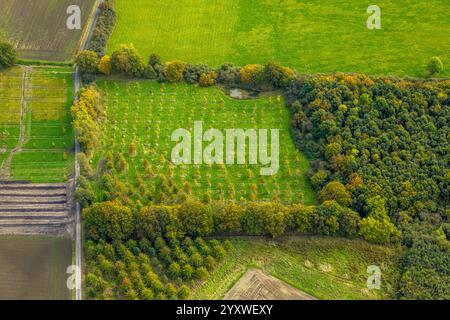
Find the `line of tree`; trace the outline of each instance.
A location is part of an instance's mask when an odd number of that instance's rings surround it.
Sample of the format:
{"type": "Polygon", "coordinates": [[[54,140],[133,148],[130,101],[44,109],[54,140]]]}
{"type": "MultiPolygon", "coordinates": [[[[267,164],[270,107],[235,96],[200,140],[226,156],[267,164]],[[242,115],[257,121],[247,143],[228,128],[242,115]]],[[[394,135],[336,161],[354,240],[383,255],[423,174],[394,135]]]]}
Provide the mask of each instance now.
{"type": "MultiPolygon", "coordinates": [[[[71,108],[72,116],[74,120],[73,125],[77,135],[82,151],[90,158],[95,148],[101,140],[102,130],[101,125],[105,116],[100,104],[100,94],[94,85],[80,89],[78,100],[76,100],[71,108]]],[[[84,161],[82,161],[83,166],[84,161]]]]}
{"type": "Polygon", "coordinates": [[[115,0],[106,0],[100,4],[99,8],[100,12],[95,26],[93,30],[91,39],[86,50],[78,54],[74,62],[79,66],[81,73],[83,83],[90,83],[95,79],[94,74],[98,73],[109,74],[111,73],[110,66],[110,57],[106,55],[107,45],[116,23],[117,17],[115,10],[115,0]]]}
{"type": "Polygon", "coordinates": [[[153,54],[149,57],[147,63],[132,44],[124,44],[110,56],[100,54],[93,50],[87,50],[80,53],[77,57],[76,61],[82,73],[89,75],[88,79],[93,80],[93,75],[98,74],[110,75],[111,73],[120,74],[136,78],[151,79],[160,81],[173,83],[183,81],[192,84],[197,84],[201,86],[212,86],[216,84],[221,84],[245,87],[258,90],[267,90],[285,88],[291,81],[299,78],[298,72],[293,69],[283,66],[277,62],[272,61],[264,65],[254,64],[250,64],[243,67],[236,66],[231,63],[226,63],[218,68],[213,68],[203,64],[190,64],[182,61],[174,60],[176,61],[163,62],[160,56],[153,54]]]}
{"type": "Polygon", "coordinates": [[[93,31],[92,36],[87,49],[96,53],[99,57],[103,57],[105,55],[108,41],[112,33],[117,20],[116,13],[114,8],[115,4],[115,0],[106,0],[99,6],[100,13],[93,31]]]}
{"type": "Polygon", "coordinates": [[[389,228],[383,228],[367,231],[367,226],[357,213],[333,200],[327,200],[316,206],[308,206],[301,204],[287,205],[277,202],[257,202],[241,203],[218,201],[207,204],[189,198],[179,204],[138,206],[124,205],[117,201],[110,201],[95,203],[83,211],[87,235],[94,240],[104,240],[109,241],[147,238],[154,240],[159,237],[177,241],[187,236],[192,237],[222,235],[236,235],[241,234],[257,236],[268,235],[275,237],[291,232],[310,233],[322,235],[347,237],[354,238],[360,235],[371,236],[371,240],[378,243],[389,243],[398,240],[399,234],[392,234],[389,228]]]}

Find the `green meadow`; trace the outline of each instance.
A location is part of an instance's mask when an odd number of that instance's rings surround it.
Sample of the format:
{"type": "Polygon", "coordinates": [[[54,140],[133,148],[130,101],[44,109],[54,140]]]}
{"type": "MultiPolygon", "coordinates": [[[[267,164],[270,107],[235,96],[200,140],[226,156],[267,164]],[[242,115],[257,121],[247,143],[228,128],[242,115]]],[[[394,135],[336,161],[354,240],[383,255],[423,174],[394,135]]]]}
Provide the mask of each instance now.
{"type": "Polygon", "coordinates": [[[164,60],[180,59],[191,63],[206,63],[216,67],[227,61],[240,65],[252,63],[265,63],[269,60],[274,59],[303,73],[334,72],[356,72],[380,75],[410,76],[419,77],[427,76],[426,65],[431,57],[439,56],[447,66],[442,76],[450,77],[450,20],[448,14],[450,10],[450,2],[446,0],[409,1],[381,0],[376,3],[381,9],[381,30],[370,30],[365,26],[368,18],[367,7],[373,3],[361,0],[348,1],[344,0],[323,1],[319,0],[213,0],[138,0],[130,1],[118,0],[116,6],[118,14],[118,24],[109,43],[109,52],[115,51],[120,44],[132,42],[147,58],[151,53],[159,53],[164,60]]]}
{"type": "Polygon", "coordinates": [[[172,180],[180,188],[184,187],[185,182],[189,183],[193,194],[201,199],[209,191],[213,199],[255,200],[269,200],[278,198],[282,200],[299,202],[303,196],[305,203],[315,203],[314,193],[307,181],[305,174],[309,166],[309,162],[296,148],[290,136],[290,115],[281,97],[273,96],[252,100],[236,100],[229,97],[218,87],[202,88],[186,84],[161,84],[151,81],[99,81],[98,85],[102,93],[103,104],[106,110],[107,118],[103,150],[97,152],[95,158],[98,163],[111,151],[116,157],[121,154],[126,160],[130,167],[120,175],[126,180],[134,182],[137,174],[156,188],[156,177],[161,174],[172,180]],[[227,129],[280,129],[280,164],[278,173],[271,176],[260,176],[261,165],[221,165],[217,164],[183,165],[172,165],[172,150],[178,142],[170,140],[174,130],[182,128],[192,132],[195,121],[203,121],[203,131],[213,128],[223,131],[227,129]],[[150,165],[144,165],[145,159],[150,165]]]}
{"type": "Polygon", "coordinates": [[[268,273],[300,290],[320,299],[344,300],[388,299],[393,297],[396,282],[399,276],[399,261],[397,257],[402,253],[393,247],[375,245],[359,240],[349,240],[345,239],[313,236],[289,236],[273,241],[264,238],[250,237],[232,238],[233,248],[225,260],[217,269],[213,271],[208,279],[194,287],[191,299],[222,299],[226,294],[248,269],[261,269],[268,273]],[[376,265],[380,267],[382,274],[381,290],[368,290],[366,283],[369,275],[366,268],[371,265],[376,265]]]}

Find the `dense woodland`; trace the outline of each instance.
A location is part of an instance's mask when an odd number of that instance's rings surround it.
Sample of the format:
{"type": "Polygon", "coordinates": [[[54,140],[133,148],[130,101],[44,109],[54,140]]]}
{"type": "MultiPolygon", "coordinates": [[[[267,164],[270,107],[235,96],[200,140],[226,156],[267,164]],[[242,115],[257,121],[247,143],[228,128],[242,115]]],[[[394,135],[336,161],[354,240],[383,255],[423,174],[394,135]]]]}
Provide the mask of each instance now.
{"type": "Polygon", "coordinates": [[[379,228],[386,229],[388,219],[394,223],[397,230],[403,234],[402,243],[411,248],[404,259],[404,276],[400,285],[399,298],[450,298],[450,291],[448,285],[450,279],[448,243],[450,187],[449,144],[450,140],[450,81],[415,81],[348,75],[306,77],[291,84],[286,93],[292,113],[293,136],[300,149],[308,153],[313,161],[313,168],[309,174],[312,183],[320,194],[329,189],[330,184],[342,184],[350,194],[346,204],[361,215],[366,222],[363,227],[370,237],[379,228]]]}

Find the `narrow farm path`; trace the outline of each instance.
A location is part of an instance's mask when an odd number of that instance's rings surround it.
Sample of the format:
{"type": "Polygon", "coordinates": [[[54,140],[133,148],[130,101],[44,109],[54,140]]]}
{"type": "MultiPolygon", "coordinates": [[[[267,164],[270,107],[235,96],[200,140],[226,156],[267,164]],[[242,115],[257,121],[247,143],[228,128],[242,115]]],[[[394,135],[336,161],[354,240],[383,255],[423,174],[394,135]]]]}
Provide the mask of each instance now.
{"type": "MultiPolygon", "coordinates": [[[[80,203],[77,201],[75,205],[76,214],[75,220],[76,224],[75,231],[75,261],[76,265],[75,272],[75,300],[82,300],[82,245],[81,222],[81,210],[80,203]]],[[[100,12],[100,6],[105,0],[98,0],[98,7],[89,28],[89,32],[86,41],[82,47],[87,50],[88,45],[92,39],[93,31],[96,25],[100,12]]],[[[80,171],[78,160],[78,155],[80,148],[76,133],[74,138],[75,142],[75,189],[76,187],[76,182],[79,177],[80,171]]],[[[80,73],[78,65],[74,74],[74,93],[76,97],[81,87],[81,78],[80,73]]]]}
{"type": "Polygon", "coordinates": [[[9,179],[10,175],[11,162],[15,154],[20,153],[28,138],[27,134],[29,130],[27,130],[27,121],[29,109],[27,106],[27,93],[29,92],[31,79],[32,67],[28,66],[23,67],[21,95],[21,100],[20,123],[20,129],[18,142],[16,146],[12,149],[8,156],[4,161],[1,168],[0,173],[0,179],[9,179]]]}

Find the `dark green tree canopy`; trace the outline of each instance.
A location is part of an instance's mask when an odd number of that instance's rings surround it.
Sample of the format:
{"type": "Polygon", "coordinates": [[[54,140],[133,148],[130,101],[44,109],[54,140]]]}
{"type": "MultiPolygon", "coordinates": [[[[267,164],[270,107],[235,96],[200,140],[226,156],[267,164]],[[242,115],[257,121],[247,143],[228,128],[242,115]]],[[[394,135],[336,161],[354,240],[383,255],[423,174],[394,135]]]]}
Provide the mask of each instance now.
{"type": "Polygon", "coordinates": [[[0,70],[8,68],[13,66],[16,62],[17,58],[17,54],[15,48],[9,43],[0,41],[0,70]]]}

